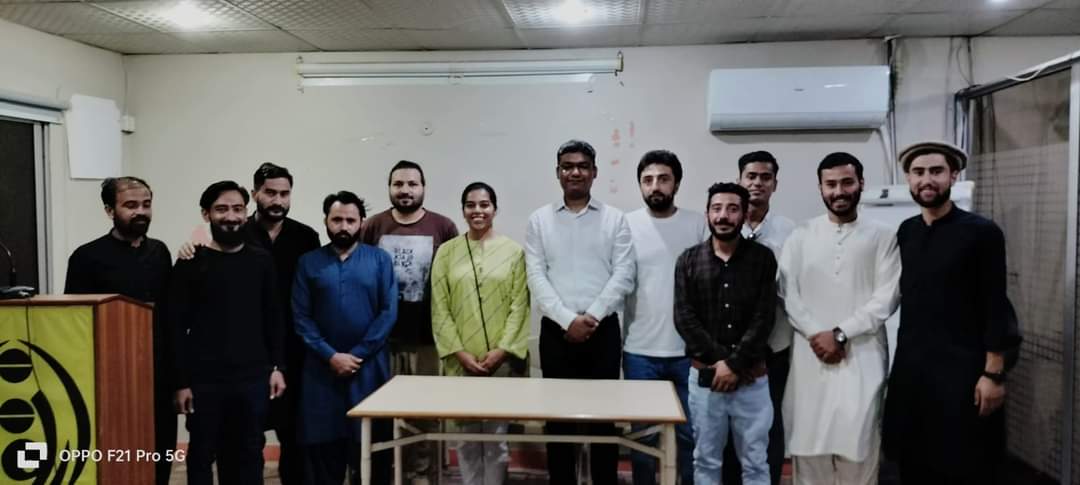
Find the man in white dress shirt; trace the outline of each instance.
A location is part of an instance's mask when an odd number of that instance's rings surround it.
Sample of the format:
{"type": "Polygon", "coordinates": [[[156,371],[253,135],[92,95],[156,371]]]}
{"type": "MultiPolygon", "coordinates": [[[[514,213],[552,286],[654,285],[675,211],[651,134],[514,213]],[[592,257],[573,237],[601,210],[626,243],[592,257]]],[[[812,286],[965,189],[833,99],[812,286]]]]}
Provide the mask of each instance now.
{"type": "MultiPolygon", "coordinates": [[[[750,192],[750,202],[745,223],[741,231],[743,238],[761,243],[771,250],[778,261],[784,243],[795,227],[795,223],[790,219],[771,210],[771,198],[778,186],[779,165],[775,157],[768,151],[753,151],[738,158],[739,183],[750,192]]],[[[771,485],[779,485],[785,456],[783,420],[781,414],[784,391],[791,359],[790,346],[792,339],[792,329],[783,310],[782,287],[778,295],[775,324],[769,338],[770,354],[766,361],[768,373],[770,397],[773,403],[774,419],[769,434],[768,457],[771,485]]],[[[723,477],[725,485],[742,485],[741,464],[736,457],[733,438],[725,450],[723,477]]]]}
{"type": "Polygon", "coordinates": [[[833,153],[824,158],[818,168],[819,188],[828,212],[799,226],[786,241],[780,260],[781,281],[785,289],[785,305],[794,334],[791,371],[786,390],[783,415],[788,438],[787,447],[794,460],[794,484],[799,485],[860,485],[877,483],[880,452],[880,418],[886,379],[888,353],[884,323],[899,304],[900,257],[894,231],[877,223],[859,219],[857,209],[864,183],[862,164],[848,153],[833,153]]]}
{"type": "MultiPolygon", "coordinates": [[[[646,207],[627,213],[626,218],[632,233],[636,265],[636,287],[627,299],[623,348],[623,369],[625,378],[632,380],[667,380],[673,383],[685,411],[687,407],[690,358],[686,355],[685,344],[674,325],[674,276],[676,260],[683,251],[704,241],[709,234],[704,214],[674,205],[675,197],[683,176],[682,166],[676,154],[666,150],[654,150],[643,154],[637,169],[639,187],[646,207]]],[[[683,485],[693,483],[693,437],[690,424],[677,425],[678,469],[683,485]]],[[[654,485],[656,480],[657,459],[642,452],[632,451],[633,485],[654,485]]],[[[654,447],[658,437],[654,434],[640,441],[654,447]]],[[[634,425],[635,430],[645,429],[646,425],[634,425]]]]}
{"type": "MultiPolygon", "coordinates": [[[[542,315],[539,347],[544,378],[619,379],[621,344],[619,320],[616,312],[622,308],[624,297],[633,289],[635,266],[630,228],[622,212],[591,197],[590,191],[597,174],[596,151],[585,141],[570,140],[558,149],[555,170],[563,192],[560,200],[537,209],[529,218],[525,244],[528,285],[542,315]]],[[[546,445],[550,483],[565,484],[577,483],[575,453],[572,444],[555,443],[546,445]]],[[[614,445],[592,445],[590,456],[593,485],[614,485],[617,481],[618,448],[614,445]]],[[[615,434],[614,423],[587,424],[583,429],[572,423],[548,422],[546,432],[553,434],[615,434]]]]}

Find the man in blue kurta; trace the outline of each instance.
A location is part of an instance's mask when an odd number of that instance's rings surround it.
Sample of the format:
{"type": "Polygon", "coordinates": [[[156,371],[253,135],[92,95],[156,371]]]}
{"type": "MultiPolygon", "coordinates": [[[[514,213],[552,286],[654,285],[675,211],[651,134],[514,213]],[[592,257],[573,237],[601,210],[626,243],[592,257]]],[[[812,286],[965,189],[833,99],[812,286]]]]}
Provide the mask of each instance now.
{"type": "MultiPolygon", "coordinates": [[[[359,230],[365,214],[363,201],[352,192],[343,191],[326,197],[323,206],[326,227],[331,243],[301,256],[294,282],[292,300],[296,329],[306,345],[302,394],[300,399],[299,442],[306,447],[307,471],[306,484],[343,484],[346,468],[352,468],[350,483],[355,483],[358,470],[360,424],[347,419],[346,412],[388,380],[390,375],[389,356],[386,342],[397,316],[397,285],[390,256],[381,249],[358,242],[359,230]]],[[[384,471],[386,467],[376,466],[376,472],[384,471]]]]}

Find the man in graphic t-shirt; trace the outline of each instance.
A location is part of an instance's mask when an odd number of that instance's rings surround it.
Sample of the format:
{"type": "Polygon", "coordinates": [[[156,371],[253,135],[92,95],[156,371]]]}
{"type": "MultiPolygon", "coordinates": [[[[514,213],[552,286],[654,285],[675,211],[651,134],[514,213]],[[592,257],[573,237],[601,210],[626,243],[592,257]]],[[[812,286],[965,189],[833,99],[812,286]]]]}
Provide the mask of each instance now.
{"type": "MultiPolygon", "coordinates": [[[[457,228],[449,218],[423,208],[426,181],[421,167],[414,162],[401,160],[391,169],[389,180],[389,196],[392,207],[364,221],[361,239],[363,243],[381,248],[391,256],[399,289],[398,316],[390,337],[391,371],[393,375],[437,375],[439,362],[431,327],[430,278],[431,263],[440,244],[458,235],[457,228]]],[[[404,474],[411,483],[429,483],[434,481],[435,465],[434,447],[427,441],[406,448],[404,458],[404,474]]],[[[423,429],[426,423],[419,423],[423,429]]]]}

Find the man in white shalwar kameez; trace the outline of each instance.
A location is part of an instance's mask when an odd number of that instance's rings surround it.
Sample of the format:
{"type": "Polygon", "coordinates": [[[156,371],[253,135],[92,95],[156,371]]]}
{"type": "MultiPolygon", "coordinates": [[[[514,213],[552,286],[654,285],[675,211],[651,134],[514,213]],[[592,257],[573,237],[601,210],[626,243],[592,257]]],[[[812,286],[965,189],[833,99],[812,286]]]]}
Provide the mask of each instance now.
{"type": "Polygon", "coordinates": [[[784,416],[788,450],[794,461],[794,485],[860,485],[877,483],[880,452],[880,421],[886,379],[888,351],[884,323],[897,307],[899,299],[900,258],[894,231],[873,222],[858,219],[857,207],[863,187],[862,164],[848,153],[836,153],[827,156],[818,167],[819,187],[828,212],[799,226],[785,243],[780,262],[781,277],[786,293],[785,308],[795,331],[791,369],[784,400],[784,416]]]}

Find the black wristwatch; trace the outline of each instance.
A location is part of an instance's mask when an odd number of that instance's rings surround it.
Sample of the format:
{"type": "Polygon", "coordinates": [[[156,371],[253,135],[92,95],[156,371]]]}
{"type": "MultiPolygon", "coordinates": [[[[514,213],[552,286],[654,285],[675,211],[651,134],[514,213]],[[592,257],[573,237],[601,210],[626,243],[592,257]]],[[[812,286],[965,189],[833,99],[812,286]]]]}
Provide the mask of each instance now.
{"type": "Polygon", "coordinates": [[[997,384],[1003,384],[1006,380],[1006,373],[1003,371],[998,373],[994,373],[986,371],[983,371],[982,375],[988,378],[992,381],[997,384]]]}
{"type": "Polygon", "coordinates": [[[834,341],[839,345],[843,346],[847,343],[848,339],[847,335],[843,331],[843,330],[836,326],[833,330],[834,341]]]}

